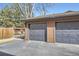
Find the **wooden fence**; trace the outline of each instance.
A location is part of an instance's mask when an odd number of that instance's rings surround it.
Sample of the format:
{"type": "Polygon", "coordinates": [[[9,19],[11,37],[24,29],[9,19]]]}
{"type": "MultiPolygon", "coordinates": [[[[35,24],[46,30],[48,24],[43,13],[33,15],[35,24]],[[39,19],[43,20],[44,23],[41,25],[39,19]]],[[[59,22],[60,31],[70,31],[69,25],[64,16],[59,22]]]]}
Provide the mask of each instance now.
{"type": "Polygon", "coordinates": [[[14,29],[12,28],[0,28],[0,39],[5,39],[10,38],[14,36],[14,29]]]}

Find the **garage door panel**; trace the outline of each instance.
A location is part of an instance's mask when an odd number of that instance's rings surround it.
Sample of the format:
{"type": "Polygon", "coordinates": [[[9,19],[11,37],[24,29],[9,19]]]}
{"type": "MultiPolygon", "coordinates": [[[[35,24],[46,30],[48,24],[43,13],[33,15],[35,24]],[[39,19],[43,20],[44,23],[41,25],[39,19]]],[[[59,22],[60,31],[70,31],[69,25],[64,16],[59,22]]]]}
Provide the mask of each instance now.
{"type": "Polygon", "coordinates": [[[70,40],[68,39],[71,39],[71,36],[67,34],[68,35],[63,34],[63,38],[62,38],[64,42],[62,43],[70,43],[70,40]]]}
{"type": "Polygon", "coordinates": [[[35,29],[39,30],[46,29],[46,24],[31,24],[30,27],[31,30],[37,30],[35,29]]]}
{"type": "Polygon", "coordinates": [[[65,22],[61,23],[56,23],[56,34],[57,42],[62,43],[63,42],[64,43],[75,44],[79,44],[79,22],[65,22]],[[60,34],[59,35],[59,33],[60,33],[60,34]]]}
{"type": "Polygon", "coordinates": [[[59,42],[63,43],[64,42],[62,38],[61,38],[63,34],[61,33],[62,31],[61,30],[57,30],[56,33],[56,37],[57,35],[56,39],[59,39],[55,41],[59,42]]]}
{"type": "Polygon", "coordinates": [[[41,41],[45,41],[45,30],[30,30],[30,39],[33,40],[41,41]]]}
{"type": "Polygon", "coordinates": [[[30,24],[30,38],[29,36],[30,40],[31,40],[44,41],[46,41],[46,35],[45,37],[46,33],[46,24],[30,24]]]}
{"type": "Polygon", "coordinates": [[[77,36],[76,41],[78,45],[79,43],[79,34],[75,35],[77,36]]]}
{"type": "Polygon", "coordinates": [[[71,41],[71,43],[78,44],[79,44],[79,32],[77,30],[73,35],[73,37],[71,41]]]}

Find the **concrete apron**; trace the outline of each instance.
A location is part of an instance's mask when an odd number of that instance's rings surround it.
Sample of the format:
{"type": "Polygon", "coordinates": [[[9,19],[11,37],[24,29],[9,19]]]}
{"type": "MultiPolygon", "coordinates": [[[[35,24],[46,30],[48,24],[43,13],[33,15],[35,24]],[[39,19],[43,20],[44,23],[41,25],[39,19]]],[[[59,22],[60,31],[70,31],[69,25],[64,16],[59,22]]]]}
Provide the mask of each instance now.
{"type": "Polygon", "coordinates": [[[76,52],[76,55],[79,55],[78,50],[79,52],[79,45],[69,44],[60,43],[56,43],[52,44],[54,43],[50,43],[39,41],[34,41],[30,40],[25,43],[27,43],[25,46],[24,41],[20,40],[19,41],[15,40],[14,42],[9,45],[10,44],[7,44],[0,46],[0,51],[1,51],[14,55],[22,56],[22,55],[26,56],[24,55],[64,55],[62,54],[67,55],[75,55],[76,52]],[[1,48],[2,48],[2,49],[1,50],[1,48]]]}
{"type": "Polygon", "coordinates": [[[36,41],[30,40],[26,42],[28,46],[31,42],[31,44],[36,44],[34,45],[39,44],[42,46],[47,45],[48,45],[52,47],[66,47],[64,48],[68,47],[70,48],[71,47],[78,47],[79,49],[79,45],[77,44],[73,44],[61,43],[56,43],[58,42],[54,43],[50,43],[41,41],[36,41]]]}
{"type": "Polygon", "coordinates": [[[61,43],[56,43],[53,45],[61,47],[79,47],[79,45],[77,44],[73,44],[61,43]]]}

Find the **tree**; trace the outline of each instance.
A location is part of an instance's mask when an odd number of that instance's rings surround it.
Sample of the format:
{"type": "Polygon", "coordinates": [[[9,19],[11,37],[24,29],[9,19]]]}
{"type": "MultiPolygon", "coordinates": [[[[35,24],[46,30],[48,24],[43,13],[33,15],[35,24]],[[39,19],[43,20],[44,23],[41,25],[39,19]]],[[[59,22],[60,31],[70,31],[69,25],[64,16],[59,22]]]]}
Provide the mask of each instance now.
{"type": "Polygon", "coordinates": [[[42,16],[48,15],[46,14],[49,12],[50,8],[53,9],[54,4],[48,3],[37,3],[35,6],[35,11],[39,11],[37,12],[42,16]]]}
{"type": "Polygon", "coordinates": [[[19,5],[18,3],[22,16],[22,18],[26,19],[27,18],[33,17],[33,9],[32,11],[33,7],[33,4],[31,3],[20,3],[19,5]]]}
{"type": "Polygon", "coordinates": [[[21,12],[22,12],[22,16],[26,19],[27,18],[34,17],[37,12],[39,15],[39,16],[43,16],[47,15],[47,13],[50,7],[51,8],[54,9],[52,8],[54,4],[51,4],[47,3],[49,4],[45,3],[35,3],[37,4],[33,3],[20,3],[18,4],[21,12]]]}
{"type": "Polygon", "coordinates": [[[11,17],[11,12],[8,7],[7,5],[5,8],[0,11],[0,20],[1,22],[0,23],[1,27],[12,27],[13,25],[11,17]]]}
{"type": "Polygon", "coordinates": [[[20,20],[22,16],[22,13],[19,7],[18,3],[14,4],[13,3],[10,7],[13,13],[13,19],[16,21],[14,23],[15,27],[24,27],[24,25],[23,21],[20,20]]]}
{"type": "Polygon", "coordinates": [[[47,14],[49,10],[49,8],[50,8],[54,9],[52,8],[54,4],[40,3],[35,3],[37,4],[33,3],[15,3],[17,4],[12,3],[14,4],[9,4],[9,6],[6,6],[4,9],[0,10],[0,25],[4,27],[12,27],[10,26],[15,27],[24,27],[24,22],[20,21],[23,19],[27,19],[28,18],[37,16],[37,15],[34,14],[40,14],[38,16],[44,16],[47,15],[47,14]]]}
{"type": "Polygon", "coordinates": [[[7,6],[1,10],[0,11],[0,26],[3,27],[24,27],[24,25],[22,24],[24,24],[20,19],[20,15],[21,15],[17,5],[16,4],[16,8],[10,8],[13,6],[8,7],[10,6],[7,6]]]}

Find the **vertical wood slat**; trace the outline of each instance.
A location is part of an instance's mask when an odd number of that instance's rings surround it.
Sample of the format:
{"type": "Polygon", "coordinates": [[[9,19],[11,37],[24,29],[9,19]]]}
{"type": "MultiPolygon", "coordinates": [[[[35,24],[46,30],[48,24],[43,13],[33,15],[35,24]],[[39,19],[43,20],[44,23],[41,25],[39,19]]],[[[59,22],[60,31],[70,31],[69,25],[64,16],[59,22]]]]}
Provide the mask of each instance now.
{"type": "Polygon", "coordinates": [[[55,21],[47,21],[47,42],[51,43],[55,43],[55,21]]]}
{"type": "Polygon", "coordinates": [[[5,39],[13,37],[14,33],[14,29],[12,28],[0,28],[0,39],[5,39]]]}
{"type": "Polygon", "coordinates": [[[2,39],[2,28],[0,28],[0,39],[2,39]]]}

